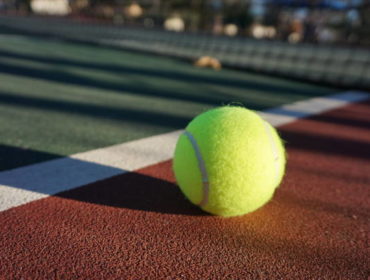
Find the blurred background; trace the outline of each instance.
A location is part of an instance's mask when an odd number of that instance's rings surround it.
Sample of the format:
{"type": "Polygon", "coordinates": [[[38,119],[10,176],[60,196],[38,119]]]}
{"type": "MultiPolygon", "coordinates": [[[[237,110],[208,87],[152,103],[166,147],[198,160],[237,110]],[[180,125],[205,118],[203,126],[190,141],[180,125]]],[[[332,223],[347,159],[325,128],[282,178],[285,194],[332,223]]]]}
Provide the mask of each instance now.
{"type": "Polygon", "coordinates": [[[177,58],[193,62],[204,57],[218,60],[213,69],[224,67],[311,82],[319,84],[352,89],[370,89],[370,0],[0,0],[0,29],[4,44],[9,41],[9,36],[18,35],[71,41],[80,43],[177,58]]]}
{"type": "Polygon", "coordinates": [[[41,15],[50,15],[124,26],[134,26],[149,29],[163,29],[175,32],[200,32],[219,36],[248,37],[260,40],[275,40],[284,41],[294,44],[305,42],[316,44],[332,44],[370,46],[370,0],[364,0],[133,0],[0,0],[0,10],[2,14],[41,15]]]}

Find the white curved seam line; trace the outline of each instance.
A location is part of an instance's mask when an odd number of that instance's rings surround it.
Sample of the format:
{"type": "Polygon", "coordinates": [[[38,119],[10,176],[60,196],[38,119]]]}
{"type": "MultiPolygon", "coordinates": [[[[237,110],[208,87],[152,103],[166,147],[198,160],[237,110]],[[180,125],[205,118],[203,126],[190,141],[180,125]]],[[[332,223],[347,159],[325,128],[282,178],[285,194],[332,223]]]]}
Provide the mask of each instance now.
{"type": "Polygon", "coordinates": [[[203,190],[203,197],[199,204],[197,205],[201,206],[205,206],[208,202],[209,188],[209,184],[208,175],[206,170],[205,163],[201,154],[200,149],[194,137],[190,132],[186,131],[184,133],[187,137],[192,145],[193,148],[196,156],[199,168],[201,173],[203,190]]]}
{"type": "Polygon", "coordinates": [[[263,121],[265,128],[266,131],[268,135],[270,142],[274,159],[275,165],[275,178],[277,181],[279,174],[279,162],[278,164],[279,157],[278,152],[278,148],[275,141],[274,141],[271,129],[269,125],[266,121],[263,121]]]}

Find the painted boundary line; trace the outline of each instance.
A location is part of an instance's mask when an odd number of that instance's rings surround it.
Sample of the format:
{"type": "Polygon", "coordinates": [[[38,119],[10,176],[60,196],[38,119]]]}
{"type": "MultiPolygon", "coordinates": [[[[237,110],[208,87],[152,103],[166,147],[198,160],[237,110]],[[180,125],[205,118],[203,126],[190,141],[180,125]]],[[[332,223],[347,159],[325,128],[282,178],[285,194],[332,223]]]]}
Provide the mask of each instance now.
{"type": "MultiPolygon", "coordinates": [[[[171,159],[178,136],[183,132],[181,130],[176,131],[95,150],[76,154],[71,156],[0,172],[0,211],[4,211],[14,207],[58,193],[101,180],[171,159]]],[[[370,98],[368,93],[351,91],[324,97],[319,97],[297,102],[279,107],[266,110],[259,114],[275,127],[293,122],[298,119],[318,114],[356,102],[362,101],[370,98]]]]}

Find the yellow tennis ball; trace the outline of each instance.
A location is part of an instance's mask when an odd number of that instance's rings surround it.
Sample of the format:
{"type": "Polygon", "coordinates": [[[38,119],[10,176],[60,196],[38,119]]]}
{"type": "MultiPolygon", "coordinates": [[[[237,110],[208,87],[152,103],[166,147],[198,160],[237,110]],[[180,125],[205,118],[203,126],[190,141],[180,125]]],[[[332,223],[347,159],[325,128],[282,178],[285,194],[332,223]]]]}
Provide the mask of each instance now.
{"type": "Polygon", "coordinates": [[[226,106],[211,110],[199,115],[189,123],[184,132],[180,136],[176,145],[173,167],[177,182],[181,190],[190,201],[210,213],[222,216],[238,216],[254,211],[269,201],[280,183],[284,174],[286,160],[284,146],[276,130],[253,111],[240,107],[226,106]]]}

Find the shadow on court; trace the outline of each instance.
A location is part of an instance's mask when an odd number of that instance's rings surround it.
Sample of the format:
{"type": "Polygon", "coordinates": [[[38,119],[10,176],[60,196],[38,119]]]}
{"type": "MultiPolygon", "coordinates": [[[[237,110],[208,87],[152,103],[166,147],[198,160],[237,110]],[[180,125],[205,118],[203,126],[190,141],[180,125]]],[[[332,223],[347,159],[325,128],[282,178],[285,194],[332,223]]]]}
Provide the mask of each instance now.
{"type": "Polygon", "coordinates": [[[168,181],[133,172],[128,172],[118,168],[68,157],[63,158],[59,155],[3,145],[0,148],[0,163],[6,163],[6,165],[0,165],[1,169],[8,169],[8,172],[0,172],[0,184],[16,188],[69,199],[108,206],[154,212],[187,215],[207,215],[186,200],[184,196],[176,185],[168,181]],[[48,161],[37,165],[32,165],[17,169],[10,170],[20,164],[37,163],[35,162],[48,161]]]}
{"type": "Polygon", "coordinates": [[[200,216],[208,215],[197,207],[190,203],[181,192],[176,184],[157,178],[133,172],[123,174],[98,182],[94,183],[69,191],[56,194],[59,197],[108,206],[138,210],[170,214],[193,215],[200,216]]]}
{"type": "Polygon", "coordinates": [[[54,159],[61,157],[61,155],[54,154],[35,150],[31,149],[13,146],[8,145],[0,144],[0,171],[12,169],[21,166],[32,164],[39,162],[46,161],[54,159]]]}

